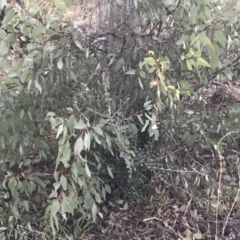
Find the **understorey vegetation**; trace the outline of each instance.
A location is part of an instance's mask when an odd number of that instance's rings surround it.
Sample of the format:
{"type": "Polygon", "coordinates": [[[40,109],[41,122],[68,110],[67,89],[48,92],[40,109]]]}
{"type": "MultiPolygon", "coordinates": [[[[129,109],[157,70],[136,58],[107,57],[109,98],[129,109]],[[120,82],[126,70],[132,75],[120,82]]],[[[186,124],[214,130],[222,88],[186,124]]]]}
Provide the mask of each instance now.
{"type": "Polygon", "coordinates": [[[34,1],[0,1],[0,204],[0,239],[150,239],[139,230],[147,227],[152,239],[231,239],[240,239],[234,226],[240,223],[239,200],[240,183],[239,152],[240,107],[239,62],[240,5],[238,1],[200,0],[159,1],[153,0],[109,1],[66,1],[62,0],[34,1]],[[79,18],[66,16],[70,9],[78,13],[79,18]]]}

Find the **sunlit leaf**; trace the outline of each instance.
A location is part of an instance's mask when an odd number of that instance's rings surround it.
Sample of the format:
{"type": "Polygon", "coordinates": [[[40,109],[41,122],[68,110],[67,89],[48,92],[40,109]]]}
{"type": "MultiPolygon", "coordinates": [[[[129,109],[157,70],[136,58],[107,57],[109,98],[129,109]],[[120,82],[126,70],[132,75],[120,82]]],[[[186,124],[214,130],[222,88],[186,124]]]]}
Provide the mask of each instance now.
{"type": "Polygon", "coordinates": [[[63,124],[61,124],[58,128],[58,133],[57,131],[56,140],[58,138],[63,131],[63,124]]]}
{"type": "Polygon", "coordinates": [[[137,72],[136,71],[135,69],[131,69],[127,71],[126,74],[133,75],[137,72]]]}
{"type": "Polygon", "coordinates": [[[89,49],[90,48],[87,48],[86,51],[86,58],[89,58],[89,52],[90,54],[89,49]]]}
{"type": "Polygon", "coordinates": [[[98,209],[97,208],[96,204],[94,203],[92,207],[92,213],[93,221],[96,222],[96,217],[98,209]]]}
{"type": "Polygon", "coordinates": [[[74,146],[74,154],[78,156],[80,156],[80,152],[83,150],[84,144],[83,139],[80,137],[79,137],[76,142],[74,146]]]}
{"type": "Polygon", "coordinates": [[[63,64],[64,66],[63,61],[63,60],[64,59],[60,58],[57,63],[57,65],[59,70],[63,69],[63,64]]]}
{"type": "Polygon", "coordinates": [[[91,173],[89,168],[86,162],[85,164],[85,168],[86,174],[89,176],[87,177],[91,177],[91,173]]]}
{"type": "Polygon", "coordinates": [[[86,150],[89,150],[90,148],[91,140],[90,135],[87,131],[87,133],[85,133],[84,140],[84,146],[86,150]]]}
{"type": "Polygon", "coordinates": [[[54,3],[55,7],[59,9],[60,10],[65,10],[66,9],[66,5],[64,0],[54,0],[54,3]]]}
{"type": "Polygon", "coordinates": [[[198,232],[198,233],[193,234],[194,238],[197,239],[203,239],[203,237],[202,233],[198,232]]]}
{"type": "Polygon", "coordinates": [[[150,65],[151,66],[155,66],[156,64],[156,62],[154,58],[152,57],[146,57],[148,58],[144,58],[144,63],[150,65]]]}
{"type": "Polygon", "coordinates": [[[192,71],[190,70],[192,70],[192,66],[189,60],[187,59],[186,58],[186,63],[188,70],[192,71]]]}
{"type": "Polygon", "coordinates": [[[211,67],[211,66],[207,61],[200,57],[196,59],[198,60],[196,61],[198,65],[206,66],[207,67],[211,67]]]}

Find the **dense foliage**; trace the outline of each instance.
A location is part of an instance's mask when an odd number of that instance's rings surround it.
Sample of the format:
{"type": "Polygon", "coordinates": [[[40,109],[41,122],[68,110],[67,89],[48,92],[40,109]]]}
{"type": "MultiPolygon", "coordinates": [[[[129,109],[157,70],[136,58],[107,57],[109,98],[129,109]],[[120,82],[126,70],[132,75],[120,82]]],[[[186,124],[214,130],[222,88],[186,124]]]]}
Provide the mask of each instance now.
{"type": "MultiPolygon", "coordinates": [[[[57,239],[77,239],[88,222],[95,221],[108,213],[108,200],[143,201],[145,195],[163,194],[164,190],[160,190],[147,185],[153,177],[157,177],[165,186],[170,185],[176,197],[193,198],[203,207],[207,198],[213,206],[212,212],[221,215],[225,209],[220,200],[233,199],[235,205],[239,207],[238,182],[232,175],[238,171],[238,140],[234,134],[239,128],[239,100],[234,81],[239,72],[239,3],[210,0],[194,1],[180,1],[175,5],[165,1],[134,1],[133,8],[122,19],[117,26],[106,29],[101,27],[95,32],[83,25],[74,30],[71,23],[61,22],[55,16],[66,7],[65,1],[56,0],[44,6],[28,1],[12,4],[1,1],[0,10],[0,54],[1,60],[0,101],[0,140],[1,144],[0,189],[0,210],[1,214],[0,231],[1,239],[47,239],[53,237],[57,239]],[[225,87],[221,94],[215,94],[211,101],[204,91],[220,85],[225,87]],[[227,105],[216,105],[220,97],[227,105]],[[138,21],[130,21],[133,12],[138,21]],[[217,173],[218,182],[212,176],[217,173]]],[[[114,4],[113,12],[116,16],[127,6],[120,0],[114,4]]]]}

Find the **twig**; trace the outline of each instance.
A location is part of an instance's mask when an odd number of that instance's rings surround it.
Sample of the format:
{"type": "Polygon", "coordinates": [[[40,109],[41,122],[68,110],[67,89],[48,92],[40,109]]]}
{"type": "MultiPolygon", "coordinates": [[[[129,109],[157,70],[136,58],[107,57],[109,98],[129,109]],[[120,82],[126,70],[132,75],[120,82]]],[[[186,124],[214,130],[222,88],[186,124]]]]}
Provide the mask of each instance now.
{"type": "Polygon", "coordinates": [[[238,183],[238,188],[237,193],[235,197],[234,201],[227,215],[226,220],[223,227],[222,234],[221,236],[223,237],[225,230],[226,227],[228,223],[230,215],[238,199],[240,191],[240,165],[238,165],[238,180],[239,178],[238,183]]]}
{"type": "Polygon", "coordinates": [[[219,147],[222,141],[228,136],[235,133],[237,133],[240,131],[233,131],[229,132],[222,137],[217,144],[217,149],[219,160],[220,169],[219,172],[219,179],[218,183],[217,198],[216,210],[215,223],[216,224],[215,237],[217,237],[218,225],[218,214],[220,201],[221,193],[221,188],[222,178],[223,168],[222,157],[220,152],[220,148],[219,147]]]}
{"type": "Polygon", "coordinates": [[[192,197],[188,202],[185,210],[184,215],[185,216],[187,211],[191,204],[192,200],[192,197]]]}

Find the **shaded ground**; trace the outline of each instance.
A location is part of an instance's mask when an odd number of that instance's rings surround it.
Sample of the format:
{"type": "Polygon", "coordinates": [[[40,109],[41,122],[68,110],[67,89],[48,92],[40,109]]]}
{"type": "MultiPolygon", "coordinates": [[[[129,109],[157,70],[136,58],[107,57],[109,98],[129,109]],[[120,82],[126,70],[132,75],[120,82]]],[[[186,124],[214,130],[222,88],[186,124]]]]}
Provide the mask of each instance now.
{"type": "MultiPolygon", "coordinates": [[[[184,204],[179,202],[175,199],[169,199],[165,197],[155,198],[146,200],[145,204],[130,205],[127,210],[121,210],[118,216],[114,218],[109,217],[102,222],[91,226],[83,236],[82,239],[90,240],[105,239],[123,240],[127,239],[138,240],[154,240],[152,239],[161,240],[188,239],[215,239],[214,237],[216,226],[215,215],[206,215],[206,208],[202,209],[195,209],[190,200],[184,204]]],[[[240,239],[240,220],[229,219],[224,236],[220,239],[240,239]]],[[[217,225],[220,233],[226,221],[218,221],[217,225]]]]}

